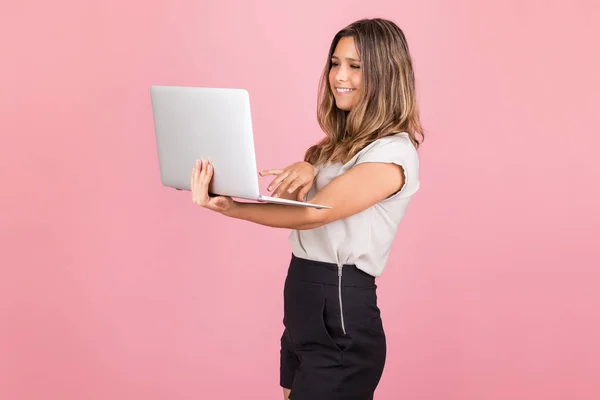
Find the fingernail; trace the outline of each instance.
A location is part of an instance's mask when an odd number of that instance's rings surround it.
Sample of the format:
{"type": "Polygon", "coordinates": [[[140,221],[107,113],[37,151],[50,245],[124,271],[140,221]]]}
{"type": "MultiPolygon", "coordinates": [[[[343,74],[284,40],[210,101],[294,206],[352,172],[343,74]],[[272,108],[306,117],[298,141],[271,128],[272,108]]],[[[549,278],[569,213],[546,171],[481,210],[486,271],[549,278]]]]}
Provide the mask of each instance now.
{"type": "Polygon", "coordinates": [[[280,196],[278,194],[274,194],[273,197],[277,198],[280,196]]]}
{"type": "Polygon", "coordinates": [[[272,187],[268,187],[267,190],[271,191],[272,189],[272,187]]]}

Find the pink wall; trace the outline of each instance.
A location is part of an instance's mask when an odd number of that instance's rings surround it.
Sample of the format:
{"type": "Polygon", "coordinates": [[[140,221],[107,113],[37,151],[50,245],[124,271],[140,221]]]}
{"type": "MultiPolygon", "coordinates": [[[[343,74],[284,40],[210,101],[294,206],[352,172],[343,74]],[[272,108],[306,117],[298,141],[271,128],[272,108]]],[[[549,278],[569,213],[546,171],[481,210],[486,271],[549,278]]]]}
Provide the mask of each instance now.
{"type": "Polygon", "coordinates": [[[138,1],[9,2],[3,5],[0,20],[0,180],[3,189],[0,199],[0,400],[41,399],[280,399],[278,383],[278,342],[282,327],[282,284],[289,256],[286,232],[222,218],[193,206],[188,194],[160,187],[148,89],[151,84],[170,84],[245,87],[251,92],[259,168],[280,167],[300,158],[305,148],[321,136],[315,120],[315,86],[333,33],[359,17],[384,16],[395,20],[406,31],[415,60],[424,125],[430,134],[422,149],[422,188],[409,211],[380,286],[380,302],[389,339],[389,358],[377,399],[469,400],[600,399],[600,292],[600,258],[599,165],[591,160],[600,145],[598,50],[600,8],[596,1],[504,1],[492,6],[480,1],[304,1],[295,3],[280,1],[138,1]]]}

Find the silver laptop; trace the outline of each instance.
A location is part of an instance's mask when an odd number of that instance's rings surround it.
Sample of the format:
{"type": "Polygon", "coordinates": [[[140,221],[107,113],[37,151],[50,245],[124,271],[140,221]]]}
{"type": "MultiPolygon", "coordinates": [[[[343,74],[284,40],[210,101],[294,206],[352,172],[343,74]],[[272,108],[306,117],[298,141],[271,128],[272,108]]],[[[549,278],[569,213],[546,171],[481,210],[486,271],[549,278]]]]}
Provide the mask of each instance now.
{"type": "Polygon", "coordinates": [[[332,207],[260,195],[252,125],[249,94],[243,89],[182,87],[176,86],[150,86],[150,91],[161,180],[164,186],[182,190],[190,190],[190,176],[196,160],[202,159],[209,160],[214,167],[214,174],[209,189],[210,194],[221,195],[263,202],[322,209],[332,207]]]}

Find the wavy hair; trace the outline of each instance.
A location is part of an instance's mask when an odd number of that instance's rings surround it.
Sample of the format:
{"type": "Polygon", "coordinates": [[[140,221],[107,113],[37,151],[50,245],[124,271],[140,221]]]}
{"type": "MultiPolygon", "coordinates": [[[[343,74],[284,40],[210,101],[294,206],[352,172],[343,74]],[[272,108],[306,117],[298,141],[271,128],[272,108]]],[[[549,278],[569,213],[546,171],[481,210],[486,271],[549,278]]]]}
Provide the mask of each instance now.
{"type": "Polygon", "coordinates": [[[412,60],[404,33],[394,22],[377,18],[359,20],[344,28],[335,35],[330,46],[328,57],[319,84],[317,116],[318,122],[327,136],[306,151],[305,160],[313,165],[318,165],[330,162],[347,162],[366,146],[377,139],[400,132],[406,132],[417,149],[424,139],[424,133],[419,117],[412,60]],[[348,112],[337,108],[332,90],[329,83],[329,72],[332,66],[332,56],[340,39],[346,37],[353,37],[361,61],[362,93],[355,107],[348,112]]]}

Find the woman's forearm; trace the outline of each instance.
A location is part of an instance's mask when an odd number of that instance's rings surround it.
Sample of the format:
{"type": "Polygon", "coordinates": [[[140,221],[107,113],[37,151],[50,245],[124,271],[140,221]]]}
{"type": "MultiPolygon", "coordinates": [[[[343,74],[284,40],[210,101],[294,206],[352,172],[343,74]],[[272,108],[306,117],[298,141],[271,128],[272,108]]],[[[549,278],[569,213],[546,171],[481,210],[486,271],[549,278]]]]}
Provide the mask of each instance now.
{"type": "Polygon", "coordinates": [[[234,207],[227,211],[223,212],[224,215],[234,218],[248,221],[266,226],[280,228],[295,229],[299,230],[312,229],[322,225],[321,210],[305,207],[286,206],[276,204],[254,203],[235,203],[234,207]]]}

